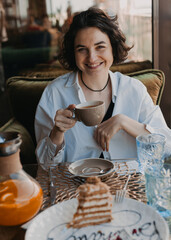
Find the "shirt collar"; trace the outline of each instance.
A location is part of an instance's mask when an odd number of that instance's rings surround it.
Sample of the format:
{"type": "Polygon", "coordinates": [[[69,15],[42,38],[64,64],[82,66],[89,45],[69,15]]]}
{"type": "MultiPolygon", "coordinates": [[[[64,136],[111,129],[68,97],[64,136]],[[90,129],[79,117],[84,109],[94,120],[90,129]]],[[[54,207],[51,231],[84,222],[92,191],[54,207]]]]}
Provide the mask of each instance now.
{"type": "Polygon", "coordinates": [[[78,80],[78,72],[71,72],[68,74],[68,78],[67,81],[65,85],[67,87],[71,87],[75,85],[76,84],[79,88],[80,86],[78,80]]]}
{"type": "Polygon", "coordinates": [[[111,78],[112,92],[112,101],[115,103],[118,91],[118,79],[115,73],[114,73],[109,70],[110,80],[111,78]]]}
{"type": "MultiPolygon", "coordinates": [[[[112,72],[109,69],[110,80],[111,78],[112,92],[112,100],[115,104],[116,96],[117,98],[118,88],[118,81],[117,74],[112,72]]],[[[78,70],[77,72],[73,72],[68,74],[68,78],[66,83],[65,86],[67,87],[71,87],[75,85],[77,85],[75,86],[79,89],[81,88],[79,84],[78,77],[78,70]]]]}
{"type": "Polygon", "coordinates": [[[78,76],[78,72],[72,72],[68,77],[67,81],[65,85],[67,87],[75,87],[73,88],[77,89],[78,95],[78,97],[81,103],[84,102],[86,102],[86,99],[82,90],[81,86],[79,84],[78,76]]]}

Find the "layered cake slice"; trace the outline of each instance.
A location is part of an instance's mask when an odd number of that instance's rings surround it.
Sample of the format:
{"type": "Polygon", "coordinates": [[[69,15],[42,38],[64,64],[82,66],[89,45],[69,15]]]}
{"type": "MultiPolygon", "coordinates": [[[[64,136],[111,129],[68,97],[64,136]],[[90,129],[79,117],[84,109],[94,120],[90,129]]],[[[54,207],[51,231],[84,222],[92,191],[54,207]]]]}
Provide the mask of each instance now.
{"type": "Polygon", "coordinates": [[[78,197],[78,205],[77,210],[73,217],[72,221],[68,224],[68,227],[77,228],[85,227],[91,225],[96,225],[109,222],[112,220],[112,196],[110,192],[109,188],[106,184],[101,182],[101,180],[97,177],[89,177],[86,183],[78,187],[79,194],[78,197]]]}

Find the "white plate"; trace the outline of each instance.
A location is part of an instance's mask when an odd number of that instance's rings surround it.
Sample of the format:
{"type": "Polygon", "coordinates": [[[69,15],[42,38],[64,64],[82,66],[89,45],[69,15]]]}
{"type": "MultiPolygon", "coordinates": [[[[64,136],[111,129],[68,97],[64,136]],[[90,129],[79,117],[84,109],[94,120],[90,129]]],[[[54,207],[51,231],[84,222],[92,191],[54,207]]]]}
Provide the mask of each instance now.
{"type": "Polygon", "coordinates": [[[169,232],[167,224],[165,221],[157,212],[147,205],[142,203],[135,200],[129,199],[126,198],[123,203],[114,203],[113,206],[112,213],[114,220],[110,223],[103,224],[101,225],[91,226],[79,229],[67,228],[66,224],[71,221],[77,207],[77,199],[73,199],[62,202],[55,205],[47,209],[35,217],[29,227],[26,233],[25,240],[61,240],[96,239],[100,240],[105,239],[110,239],[114,240],[115,233],[120,234],[120,238],[123,240],[148,240],[152,239],[169,240],[169,232]],[[96,237],[89,237],[94,234],[96,237]],[[85,234],[87,238],[83,237],[85,234]],[[108,238],[110,234],[111,238],[108,238]]]}
{"type": "Polygon", "coordinates": [[[114,172],[114,164],[109,160],[98,158],[89,158],[85,159],[82,159],[74,162],[69,165],[68,169],[70,173],[76,176],[83,177],[81,178],[86,178],[92,176],[105,177],[111,173],[113,170],[114,172]],[[103,172],[103,170],[105,171],[104,173],[100,173],[101,169],[103,172]]]}

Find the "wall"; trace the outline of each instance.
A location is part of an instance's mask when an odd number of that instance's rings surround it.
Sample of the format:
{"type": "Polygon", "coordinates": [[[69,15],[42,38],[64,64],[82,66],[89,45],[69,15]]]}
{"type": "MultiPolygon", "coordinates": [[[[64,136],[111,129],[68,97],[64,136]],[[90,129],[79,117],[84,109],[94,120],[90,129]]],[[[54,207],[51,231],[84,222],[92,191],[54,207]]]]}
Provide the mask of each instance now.
{"type": "Polygon", "coordinates": [[[166,79],[164,92],[163,93],[161,104],[161,108],[167,123],[170,128],[171,126],[171,93],[170,95],[171,89],[171,36],[171,1],[169,0],[153,0],[154,4],[154,68],[158,68],[162,70],[165,74],[166,79]]]}

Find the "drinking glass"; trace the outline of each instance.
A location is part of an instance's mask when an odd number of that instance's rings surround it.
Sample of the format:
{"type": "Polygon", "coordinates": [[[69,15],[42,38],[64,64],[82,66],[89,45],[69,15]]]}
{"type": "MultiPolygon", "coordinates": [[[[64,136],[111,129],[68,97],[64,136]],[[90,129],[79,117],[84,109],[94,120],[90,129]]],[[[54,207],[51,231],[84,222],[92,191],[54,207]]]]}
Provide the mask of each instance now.
{"type": "Polygon", "coordinates": [[[171,164],[164,164],[164,166],[160,169],[154,171],[150,168],[146,168],[145,172],[146,188],[146,194],[148,202],[148,204],[157,210],[161,216],[165,218],[169,225],[171,231],[171,164]]]}
{"type": "Polygon", "coordinates": [[[48,172],[49,184],[49,188],[50,200],[50,204],[53,205],[55,204],[56,196],[56,173],[55,175],[56,171],[56,168],[58,164],[59,163],[54,163],[53,161],[51,162],[47,162],[44,164],[40,164],[40,165],[44,171],[48,172]]]}
{"type": "Polygon", "coordinates": [[[154,169],[153,170],[160,168],[161,168],[164,162],[164,154],[165,140],[165,136],[164,136],[160,134],[147,134],[145,135],[141,135],[136,138],[137,150],[138,161],[139,167],[139,171],[143,174],[144,174],[145,169],[150,167],[154,169]]]}
{"type": "Polygon", "coordinates": [[[55,204],[56,194],[56,173],[55,175],[56,169],[56,164],[51,164],[49,167],[48,171],[49,173],[50,189],[50,201],[51,205],[54,205],[55,204]]]}

